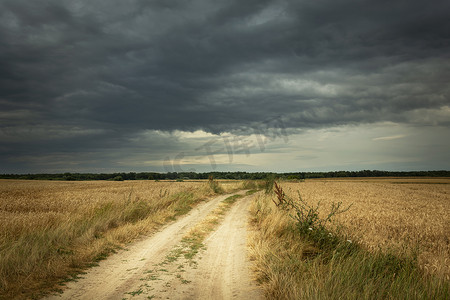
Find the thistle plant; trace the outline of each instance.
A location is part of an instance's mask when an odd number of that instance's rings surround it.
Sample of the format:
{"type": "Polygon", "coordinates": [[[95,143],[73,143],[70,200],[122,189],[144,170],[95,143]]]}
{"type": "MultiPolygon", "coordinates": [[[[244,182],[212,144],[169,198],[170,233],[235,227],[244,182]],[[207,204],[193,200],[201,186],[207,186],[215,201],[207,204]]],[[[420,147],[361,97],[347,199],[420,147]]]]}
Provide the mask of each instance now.
{"type": "Polygon", "coordinates": [[[332,203],[330,210],[327,216],[323,218],[319,217],[320,200],[315,207],[310,205],[302,198],[301,193],[297,191],[298,196],[298,200],[296,201],[286,195],[281,186],[274,181],[274,192],[276,196],[276,200],[272,199],[275,205],[279,208],[286,211],[293,212],[290,216],[296,221],[296,226],[301,234],[311,237],[320,244],[328,241],[335,240],[334,235],[329,233],[325,227],[326,223],[331,222],[333,217],[349,210],[351,205],[345,208],[342,208],[342,202],[332,203]]]}

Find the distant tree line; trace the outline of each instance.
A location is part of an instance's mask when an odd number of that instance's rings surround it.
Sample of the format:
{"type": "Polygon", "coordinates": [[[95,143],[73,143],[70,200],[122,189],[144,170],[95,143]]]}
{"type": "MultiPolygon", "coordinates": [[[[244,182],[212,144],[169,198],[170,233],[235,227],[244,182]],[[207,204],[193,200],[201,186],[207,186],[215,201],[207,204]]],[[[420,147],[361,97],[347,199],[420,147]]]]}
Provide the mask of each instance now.
{"type": "Polygon", "coordinates": [[[0,174],[0,179],[48,180],[81,181],[92,180],[112,180],[116,181],[129,180],[172,180],[207,179],[211,176],[217,179],[254,180],[258,180],[273,177],[289,180],[299,180],[313,178],[331,178],[354,177],[450,177],[450,171],[443,170],[437,171],[391,171],[369,170],[362,170],[360,171],[343,171],[321,172],[302,172],[284,173],[262,172],[208,172],[204,173],[188,172],[171,172],[167,173],[145,172],[135,173],[137,172],[119,173],[71,173],[49,174],[0,174]]]}

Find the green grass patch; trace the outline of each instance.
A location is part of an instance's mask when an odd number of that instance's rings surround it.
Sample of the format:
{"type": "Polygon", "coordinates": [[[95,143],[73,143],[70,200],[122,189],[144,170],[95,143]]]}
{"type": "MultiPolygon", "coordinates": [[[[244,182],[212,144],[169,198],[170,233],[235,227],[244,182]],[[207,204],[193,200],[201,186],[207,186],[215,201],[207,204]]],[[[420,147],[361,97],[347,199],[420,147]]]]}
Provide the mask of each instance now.
{"type": "Polygon", "coordinates": [[[142,288],[139,288],[138,290],[130,292],[124,293],[127,294],[128,294],[132,296],[136,296],[142,294],[144,292],[142,288]]]}
{"type": "Polygon", "coordinates": [[[228,197],[224,200],[221,202],[228,204],[232,204],[236,202],[237,200],[238,199],[244,197],[241,195],[233,195],[228,197]]]}
{"type": "Polygon", "coordinates": [[[248,190],[245,195],[247,196],[252,195],[257,192],[259,191],[255,189],[250,189],[252,190],[248,190]]]}

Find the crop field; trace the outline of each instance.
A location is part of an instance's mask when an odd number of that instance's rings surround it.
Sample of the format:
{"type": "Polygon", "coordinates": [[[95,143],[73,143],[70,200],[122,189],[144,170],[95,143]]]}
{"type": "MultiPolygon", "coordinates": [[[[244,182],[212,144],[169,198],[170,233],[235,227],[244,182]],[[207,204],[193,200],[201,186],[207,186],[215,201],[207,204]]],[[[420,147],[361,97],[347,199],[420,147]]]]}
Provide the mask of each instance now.
{"type": "MultiPolygon", "coordinates": [[[[403,297],[416,299],[445,298],[449,295],[450,269],[450,178],[349,178],[345,179],[311,179],[299,182],[277,181],[286,197],[297,203],[305,203],[312,208],[318,207],[319,219],[326,217],[332,205],[341,202],[341,208],[350,208],[343,213],[335,215],[326,225],[325,238],[308,235],[315,227],[303,234],[291,216],[295,207],[285,208],[276,205],[277,196],[271,183],[269,192],[260,191],[252,199],[248,216],[252,229],[249,245],[255,275],[268,299],[336,299],[338,294],[347,299],[395,299],[403,297]],[[337,241],[334,236],[344,238],[337,241]]],[[[81,181],[46,181],[0,180],[0,299],[41,297],[40,291],[52,291],[69,281],[75,281],[86,269],[132,241],[154,232],[163,225],[186,213],[197,204],[214,195],[245,189],[254,189],[264,186],[263,182],[221,181],[81,181]]]]}
{"type": "MultiPolygon", "coordinates": [[[[188,212],[192,206],[217,192],[217,186],[213,186],[206,181],[184,182],[124,181],[125,182],[99,181],[69,182],[0,180],[0,297],[20,296],[20,292],[29,295],[30,291],[41,290],[53,286],[55,282],[71,273],[75,274],[93,262],[103,259],[117,248],[145,233],[151,232],[160,225],[188,212]]],[[[219,189],[227,191],[236,189],[240,182],[222,182],[219,189]]]]}
{"type": "Polygon", "coordinates": [[[279,182],[279,187],[260,194],[251,208],[252,224],[254,231],[250,243],[251,255],[255,263],[255,271],[267,298],[287,299],[449,299],[450,286],[450,179],[382,178],[365,178],[361,179],[317,179],[300,182],[279,182]],[[341,201],[340,210],[349,209],[334,215],[329,221],[325,222],[329,213],[341,201]]]}
{"type": "Polygon", "coordinates": [[[320,202],[320,211],[325,215],[328,211],[332,202],[342,202],[344,207],[352,206],[347,212],[336,216],[335,220],[345,227],[345,231],[349,236],[354,237],[370,250],[388,250],[401,251],[406,249],[419,251],[418,256],[419,264],[428,272],[444,276],[450,280],[450,179],[374,179],[310,180],[300,183],[282,183],[287,195],[293,198],[298,198],[297,191],[302,195],[303,199],[311,205],[315,205],[320,202]]]}

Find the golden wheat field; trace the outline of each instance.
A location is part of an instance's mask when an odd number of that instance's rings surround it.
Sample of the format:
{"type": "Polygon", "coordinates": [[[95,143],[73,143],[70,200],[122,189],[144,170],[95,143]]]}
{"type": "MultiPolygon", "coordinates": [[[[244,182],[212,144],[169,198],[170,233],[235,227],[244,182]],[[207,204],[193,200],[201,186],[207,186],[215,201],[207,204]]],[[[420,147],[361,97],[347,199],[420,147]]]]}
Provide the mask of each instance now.
{"type": "Polygon", "coordinates": [[[144,199],[155,204],[173,194],[194,190],[202,185],[202,182],[167,182],[133,181],[118,182],[106,181],[63,182],[49,181],[30,181],[0,180],[0,240],[20,234],[26,231],[31,231],[41,228],[62,220],[72,219],[77,215],[81,215],[92,211],[106,203],[121,203],[127,201],[130,197],[134,200],[144,199]]]}
{"type": "MultiPolygon", "coordinates": [[[[53,224],[71,219],[90,213],[103,205],[110,203],[124,203],[131,200],[135,202],[143,199],[156,207],[174,195],[193,191],[202,196],[208,195],[212,192],[205,188],[205,181],[178,182],[128,181],[123,182],[101,181],[64,182],[50,181],[34,181],[0,180],[0,241],[16,237],[26,232],[48,227],[53,224]]],[[[221,184],[226,189],[232,189],[236,187],[232,182],[228,184],[221,184]]]]}
{"type": "MultiPolygon", "coordinates": [[[[0,298],[10,296],[22,292],[27,298],[31,293],[53,286],[55,282],[72,272],[83,268],[91,262],[103,258],[119,246],[153,230],[158,226],[188,211],[192,206],[216,192],[205,181],[183,182],[126,181],[122,182],[104,181],[94,181],[72,182],[0,180],[0,298]]],[[[220,188],[225,191],[236,190],[241,182],[221,182],[220,188]]]]}
{"type": "Polygon", "coordinates": [[[325,215],[329,211],[332,202],[342,202],[344,207],[351,206],[348,211],[335,217],[336,221],[344,226],[344,232],[361,242],[363,246],[370,250],[414,251],[418,248],[418,260],[421,267],[427,272],[443,276],[450,280],[450,179],[426,179],[404,178],[366,179],[327,179],[309,180],[297,183],[283,182],[282,186],[287,195],[298,200],[297,190],[309,205],[316,205],[320,200],[320,212],[325,215]]]}

